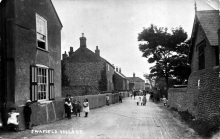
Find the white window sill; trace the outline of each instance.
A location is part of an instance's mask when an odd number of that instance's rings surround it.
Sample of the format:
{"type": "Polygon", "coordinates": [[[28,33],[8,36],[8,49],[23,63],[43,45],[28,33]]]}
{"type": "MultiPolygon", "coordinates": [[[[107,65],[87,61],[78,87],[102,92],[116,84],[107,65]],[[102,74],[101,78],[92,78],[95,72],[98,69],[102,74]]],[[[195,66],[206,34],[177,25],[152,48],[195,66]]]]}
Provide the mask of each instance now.
{"type": "Polygon", "coordinates": [[[45,104],[50,103],[53,101],[46,100],[44,101],[37,101],[41,104],[45,104]]]}

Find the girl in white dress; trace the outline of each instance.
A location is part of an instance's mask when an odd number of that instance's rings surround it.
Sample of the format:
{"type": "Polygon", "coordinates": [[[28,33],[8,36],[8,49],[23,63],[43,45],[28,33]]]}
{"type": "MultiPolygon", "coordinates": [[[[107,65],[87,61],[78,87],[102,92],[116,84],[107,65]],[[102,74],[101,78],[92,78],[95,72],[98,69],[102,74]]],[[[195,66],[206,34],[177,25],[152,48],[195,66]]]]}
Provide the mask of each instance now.
{"type": "Polygon", "coordinates": [[[89,108],[89,104],[88,99],[85,99],[83,105],[83,109],[85,113],[85,117],[88,117],[88,112],[90,111],[89,108]]]}

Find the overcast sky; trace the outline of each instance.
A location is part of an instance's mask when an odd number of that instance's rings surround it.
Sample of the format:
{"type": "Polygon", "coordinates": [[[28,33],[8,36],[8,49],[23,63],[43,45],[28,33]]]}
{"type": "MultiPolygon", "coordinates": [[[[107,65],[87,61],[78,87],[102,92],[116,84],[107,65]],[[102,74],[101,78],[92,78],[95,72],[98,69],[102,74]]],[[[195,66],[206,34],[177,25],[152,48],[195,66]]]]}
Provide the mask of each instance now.
{"type": "MultiPolygon", "coordinates": [[[[75,52],[80,46],[80,39],[82,32],[87,39],[87,48],[94,51],[97,45],[99,47],[101,56],[111,63],[120,68],[123,74],[128,77],[132,77],[134,72],[140,78],[144,79],[143,74],[145,73],[149,73],[149,67],[154,66],[148,63],[146,58],[142,57],[141,51],[140,53],[137,39],[138,35],[143,29],[148,27],[153,24],[159,27],[167,27],[169,28],[182,26],[190,38],[195,14],[194,5],[194,0],[52,0],[54,6],[63,25],[61,42],[62,55],[65,51],[69,52],[69,47],[72,46],[75,52]]],[[[197,10],[208,10],[213,9],[201,0],[197,0],[197,10]]]]}

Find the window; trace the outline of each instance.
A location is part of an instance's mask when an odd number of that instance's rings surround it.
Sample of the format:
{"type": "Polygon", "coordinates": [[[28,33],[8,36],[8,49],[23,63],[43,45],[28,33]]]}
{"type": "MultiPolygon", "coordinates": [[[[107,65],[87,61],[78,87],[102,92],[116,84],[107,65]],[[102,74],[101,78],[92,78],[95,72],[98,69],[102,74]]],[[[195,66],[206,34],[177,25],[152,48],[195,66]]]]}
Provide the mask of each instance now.
{"type": "Polygon", "coordinates": [[[47,21],[42,17],[37,14],[36,15],[36,29],[37,35],[36,33],[37,39],[37,47],[41,49],[48,50],[47,45],[47,21]]]}
{"type": "Polygon", "coordinates": [[[198,46],[198,62],[199,66],[198,64],[199,68],[198,66],[199,70],[204,69],[205,69],[205,50],[204,52],[205,46],[205,42],[204,42],[198,46]]]}
{"type": "Polygon", "coordinates": [[[215,54],[216,62],[216,66],[220,65],[219,64],[219,50],[218,46],[215,46],[215,54]]]}
{"type": "Polygon", "coordinates": [[[50,99],[48,100],[54,99],[54,70],[42,65],[43,66],[31,66],[31,94],[30,96],[32,101],[46,100],[50,99]]]}

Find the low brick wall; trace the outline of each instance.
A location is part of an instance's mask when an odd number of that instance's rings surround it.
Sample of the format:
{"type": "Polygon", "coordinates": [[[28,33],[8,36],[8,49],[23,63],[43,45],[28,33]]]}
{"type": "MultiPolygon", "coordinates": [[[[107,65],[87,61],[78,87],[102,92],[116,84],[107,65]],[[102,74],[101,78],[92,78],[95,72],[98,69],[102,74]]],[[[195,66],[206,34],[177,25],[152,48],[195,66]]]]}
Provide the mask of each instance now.
{"type": "Polygon", "coordinates": [[[186,110],[186,105],[184,105],[185,98],[184,100],[184,98],[187,90],[186,86],[185,88],[169,88],[168,93],[168,105],[171,107],[177,108],[179,111],[183,111],[186,110]]]}
{"type": "Polygon", "coordinates": [[[191,73],[191,74],[188,81],[188,85],[187,89],[185,88],[170,88],[168,91],[168,104],[172,107],[176,108],[180,111],[187,111],[191,114],[197,119],[208,122],[210,124],[215,125],[216,123],[217,117],[220,117],[220,106],[219,108],[220,102],[220,78],[218,74],[219,73],[212,69],[205,69],[200,71],[191,73]],[[200,82],[200,86],[198,86],[198,81],[200,82]]]}
{"type": "MultiPolygon", "coordinates": [[[[90,110],[91,109],[98,108],[106,105],[106,95],[108,94],[109,96],[109,103],[112,104],[118,103],[119,99],[119,94],[117,93],[112,94],[110,93],[106,93],[107,94],[90,95],[80,96],[76,96],[72,98],[72,102],[73,100],[80,101],[81,106],[82,105],[84,101],[84,99],[88,99],[89,103],[90,110]]],[[[129,93],[128,92],[124,92],[122,93],[121,93],[124,98],[127,97],[129,97],[129,93]]]]}

